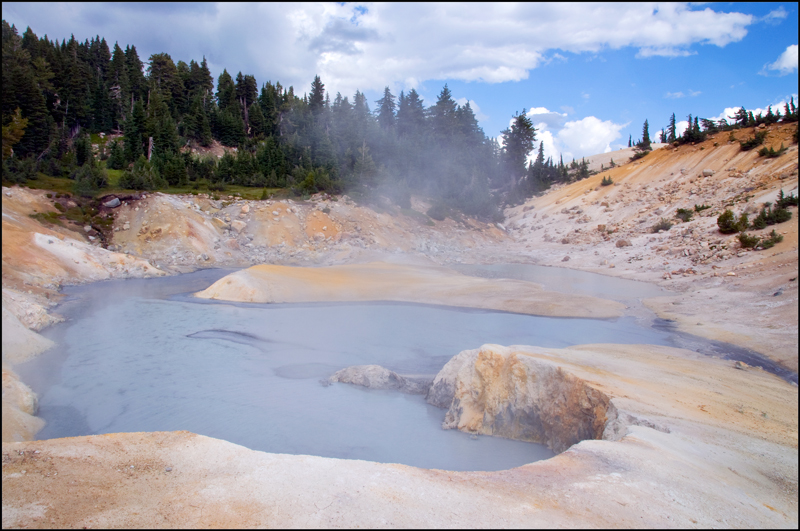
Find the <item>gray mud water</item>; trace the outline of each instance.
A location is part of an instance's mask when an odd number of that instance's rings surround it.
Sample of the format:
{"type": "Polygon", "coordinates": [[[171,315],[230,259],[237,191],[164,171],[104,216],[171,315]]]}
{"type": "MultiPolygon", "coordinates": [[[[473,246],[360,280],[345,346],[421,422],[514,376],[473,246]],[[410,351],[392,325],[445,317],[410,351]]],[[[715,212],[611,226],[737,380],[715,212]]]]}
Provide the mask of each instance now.
{"type": "Polygon", "coordinates": [[[657,318],[655,314],[642,304],[643,299],[675,294],[650,283],[563,268],[514,263],[516,264],[461,264],[450,267],[463,274],[487,278],[509,278],[539,283],[551,290],[566,293],[588,295],[618,301],[627,305],[625,315],[635,318],[640,326],[660,330],[669,333],[672,345],[681,348],[718,358],[744,362],[752,366],[759,367],[791,383],[798,384],[798,374],[784,367],[755,351],[727,343],[703,338],[677,330],[674,321],[657,318]]]}
{"type": "Polygon", "coordinates": [[[456,353],[488,343],[565,347],[577,344],[613,342],[675,345],[675,334],[669,330],[640,326],[633,317],[605,320],[551,318],[448,307],[395,303],[235,304],[196,299],[190,294],[203,289],[233,270],[208,270],[172,277],[102,282],[64,289],[67,297],[56,310],[68,319],[43,331],[59,346],[14,369],[40,395],[39,415],[47,421],[39,439],[119,432],[188,430],[262,451],[367,460],[453,470],[503,470],[553,456],[545,446],[493,437],[473,438],[456,430],[441,430],[445,411],[426,404],[424,397],[338,384],[325,387],[319,383],[337,370],[351,365],[378,364],[402,374],[433,375],[456,353]]]}

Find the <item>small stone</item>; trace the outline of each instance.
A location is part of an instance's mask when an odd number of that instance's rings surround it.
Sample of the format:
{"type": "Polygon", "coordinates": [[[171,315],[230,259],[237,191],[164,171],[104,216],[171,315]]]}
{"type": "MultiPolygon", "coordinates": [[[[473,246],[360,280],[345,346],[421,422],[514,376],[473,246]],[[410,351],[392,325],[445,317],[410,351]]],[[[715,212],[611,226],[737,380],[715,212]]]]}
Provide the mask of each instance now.
{"type": "Polygon", "coordinates": [[[170,466],[166,467],[165,466],[165,470],[166,472],[170,472],[172,471],[172,467],[168,467],[170,466]]]}
{"type": "Polygon", "coordinates": [[[735,272],[731,271],[732,272],[728,272],[726,276],[737,276],[735,272]]]}
{"type": "Polygon", "coordinates": [[[565,262],[570,260],[570,257],[569,256],[565,256],[562,258],[562,262],[565,262]]]}
{"type": "Polygon", "coordinates": [[[85,225],[84,227],[84,231],[88,233],[88,231],[89,233],[92,229],[91,225],[85,225]]]}
{"type": "Polygon", "coordinates": [[[736,361],[734,364],[734,368],[741,370],[745,370],[750,367],[749,366],[749,365],[741,361],[736,361]]]}

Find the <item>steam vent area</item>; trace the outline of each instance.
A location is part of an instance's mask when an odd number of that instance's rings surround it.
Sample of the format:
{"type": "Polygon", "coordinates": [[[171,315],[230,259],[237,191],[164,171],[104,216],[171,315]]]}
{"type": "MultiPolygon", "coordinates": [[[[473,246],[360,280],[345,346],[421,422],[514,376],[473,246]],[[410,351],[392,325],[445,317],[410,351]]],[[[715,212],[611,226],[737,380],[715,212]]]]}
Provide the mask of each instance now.
{"type": "Polygon", "coordinates": [[[321,193],[309,197],[246,199],[223,192],[186,194],[137,192],[97,198],[91,220],[74,223],[64,214],[85,207],[80,197],[15,185],[2,187],[2,528],[365,527],[517,527],[798,528],[798,206],[788,205],[792,218],[748,234],[783,236],[767,248],[745,247],[737,234],[721,234],[718,218],[727,208],[756,217],[765,203],[798,194],[796,123],[766,126],[766,145],[786,148],[772,158],[745,151],[724,132],[696,144],[664,145],[631,162],[632,150],[622,150],[586,159],[596,175],[553,187],[503,212],[499,223],[458,215],[432,220],[430,199],[412,194],[407,209],[380,195],[372,203],[321,193]],[[680,208],[694,211],[686,222],[675,217],[680,208]],[[671,226],[651,229],[664,218],[671,226]]]}

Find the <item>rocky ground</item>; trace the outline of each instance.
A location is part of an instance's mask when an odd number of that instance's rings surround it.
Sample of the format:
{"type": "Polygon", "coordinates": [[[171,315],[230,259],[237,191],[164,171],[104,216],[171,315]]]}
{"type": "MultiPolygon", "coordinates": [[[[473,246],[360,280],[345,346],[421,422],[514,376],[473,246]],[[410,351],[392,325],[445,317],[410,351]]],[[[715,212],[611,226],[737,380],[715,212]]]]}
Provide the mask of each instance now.
{"type": "MultiPolygon", "coordinates": [[[[36,331],[60,318],[53,312],[61,285],[110,279],[174,274],[204,267],[274,265],[327,266],[376,262],[427,269],[455,264],[517,262],[571,268],[655,283],[672,291],[670,295],[645,300],[646,306],[687,332],[753,349],[797,372],[798,318],[798,214],[774,227],[785,239],[771,250],[742,250],[735,237],[719,234],[715,219],[726,208],[754,215],[765,201],[775,201],[779,190],[798,195],[798,145],[776,158],[759,157],[755,151],[742,152],[726,132],[697,145],[663,146],[635,162],[623,164],[629,154],[618,152],[593,157],[591,165],[617,166],[507,210],[505,222],[495,225],[469,219],[434,222],[422,214],[431,205],[416,197],[407,211],[388,204],[370,208],[341,197],[316,196],[309,201],[289,200],[244,201],[232,196],[141,194],[124,199],[119,207],[100,209],[114,218],[105,249],[94,226],[49,223],[41,214],[71,207],[68,199],[17,187],[2,190],[3,378],[3,526],[368,525],[462,525],[797,526],[797,388],[756,370],[736,371],[728,361],[695,360],[689,352],[677,350],[669,355],[699,364],[669,380],[675,387],[674,407],[717,411],[718,422],[705,423],[701,413],[691,415],[692,427],[674,438],[634,423],[624,429],[626,445],[584,441],[554,459],[502,473],[451,474],[387,465],[263,454],[191,434],[133,434],[23,443],[40,429],[35,396],[15,375],[12,365],[50,346],[36,331]],[[770,429],[784,434],[765,443],[747,440],[762,429],[757,416],[784,419],[770,429]],[[712,383],[694,381],[705,372],[719,383],[725,406],[708,408],[712,383]],[[724,485],[728,502],[713,495],[703,507],[686,496],[724,485]],[[305,466],[311,476],[294,484],[299,497],[294,502],[279,477],[293,477],[305,466]],[[779,391],[736,397],[737,391],[762,380],[779,391]],[[673,219],[678,208],[694,209],[694,205],[709,205],[686,224],[673,219]],[[674,227],[654,234],[650,228],[662,218],[673,220],[674,227]],[[167,465],[180,462],[183,476],[164,472],[167,465]],[[379,500],[386,498],[409,508],[398,512],[379,500]],[[190,492],[208,493],[196,507],[190,492]],[[612,177],[613,186],[600,186],[601,177],[612,177]],[[101,491],[102,504],[86,508],[101,491]],[[659,471],[649,481],[643,467],[659,471]],[[736,415],[756,418],[744,426],[736,415]],[[244,476],[247,493],[235,486],[244,476]],[[700,480],[704,474],[716,478],[714,484],[700,480]],[[276,474],[274,483],[260,473],[276,474]],[[657,464],[657,453],[670,456],[657,464]]],[[[639,354],[650,360],[634,374],[583,359],[571,369],[585,379],[588,371],[608,383],[615,373],[639,382],[666,377],[654,354],[639,354]]],[[[650,414],[673,419],[676,409],[642,397],[665,392],[606,385],[616,399],[636,402],[650,414]]],[[[790,145],[794,124],[768,127],[767,146],[790,145]]],[[[599,359],[630,356],[606,345],[599,359]]],[[[736,140],[751,137],[753,130],[736,131],[736,140]]]]}

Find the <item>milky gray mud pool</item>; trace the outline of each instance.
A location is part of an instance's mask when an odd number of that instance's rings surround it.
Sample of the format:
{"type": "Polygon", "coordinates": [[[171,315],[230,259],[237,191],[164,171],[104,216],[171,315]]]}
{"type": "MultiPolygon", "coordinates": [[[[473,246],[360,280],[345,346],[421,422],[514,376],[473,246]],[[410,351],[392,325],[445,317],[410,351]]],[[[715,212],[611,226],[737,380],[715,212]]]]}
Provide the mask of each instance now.
{"type": "Polygon", "coordinates": [[[545,446],[486,436],[475,438],[455,430],[441,430],[445,411],[426,404],[424,397],[338,384],[325,387],[319,382],[338,370],[352,365],[378,364],[402,374],[435,375],[454,354],[489,343],[559,347],[590,343],[630,343],[673,345],[671,331],[640,327],[631,316],[612,320],[549,318],[490,311],[395,303],[233,304],[201,300],[190,296],[232,270],[207,270],[175,277],[110,281],[64,289],[67,298],[57,310],[69,320],[44,330],[60,346],[15,369],[40,396],[40,415],[48,422],[39,439],[118,432],[185,430],[233,442],[260,451],[368,460],[450,470],[502,470],[553,456],[545,446]]]}

